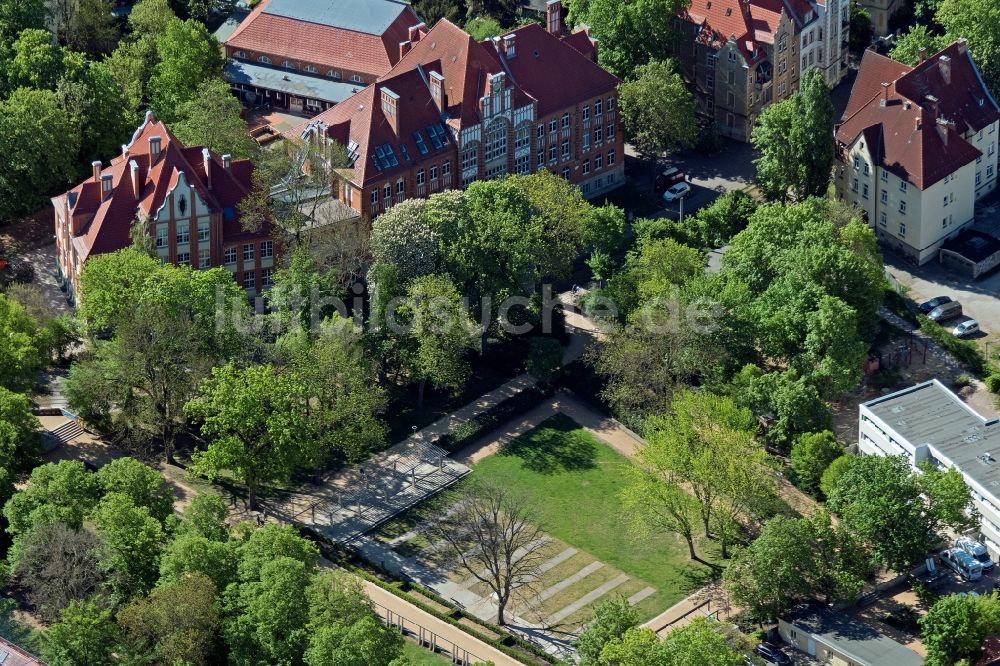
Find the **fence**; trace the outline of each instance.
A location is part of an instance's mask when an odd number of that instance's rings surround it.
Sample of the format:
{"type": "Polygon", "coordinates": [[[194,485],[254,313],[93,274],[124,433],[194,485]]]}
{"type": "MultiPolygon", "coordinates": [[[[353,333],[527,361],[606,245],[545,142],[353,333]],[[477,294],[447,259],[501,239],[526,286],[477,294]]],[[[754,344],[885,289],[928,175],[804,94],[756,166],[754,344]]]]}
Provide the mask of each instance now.
{"type": "Polygon", "coordinates": [[[373,605],[382,621],[390,628],[398,629],[404,636],[408,636],[415,639],[419,644],[435,653],[450,659],[451,663],[461,666],[470,666],[475,663],[488,661],[425,627],[404,617],[392,610],[373,601],[373,605]]]}

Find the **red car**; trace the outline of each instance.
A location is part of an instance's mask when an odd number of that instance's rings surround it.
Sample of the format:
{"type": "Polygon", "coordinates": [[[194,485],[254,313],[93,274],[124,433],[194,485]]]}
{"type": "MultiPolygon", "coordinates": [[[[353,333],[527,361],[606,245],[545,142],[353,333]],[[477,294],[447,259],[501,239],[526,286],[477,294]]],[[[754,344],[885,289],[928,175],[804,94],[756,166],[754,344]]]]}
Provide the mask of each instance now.
{"type": "Polygon", "coordinates": [[[657,176],[654,182],[654,190],[657,194],[661,194],[674,184],[685,181],[686,176],[678,167],[668,167],[663,173],[657,176]]]}

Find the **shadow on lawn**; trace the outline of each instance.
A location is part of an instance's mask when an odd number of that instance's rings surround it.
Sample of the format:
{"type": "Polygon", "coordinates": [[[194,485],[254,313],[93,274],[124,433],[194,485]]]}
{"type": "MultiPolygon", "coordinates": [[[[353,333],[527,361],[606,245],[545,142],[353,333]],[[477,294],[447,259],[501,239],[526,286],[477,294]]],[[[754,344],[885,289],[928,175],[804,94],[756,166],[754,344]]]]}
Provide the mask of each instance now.
{"type": "Polygon", "coordinates": [[[581,471],[595,468],[597,451],[593,439],[588,436],[580,436],[583,432],[575,421],[563,415],[557,415],[545,421],[541,427],[525,435],[507,443],[498,455],[521,457],[525,469],[541,474],[553,474],[565,471],[581,471]]]}

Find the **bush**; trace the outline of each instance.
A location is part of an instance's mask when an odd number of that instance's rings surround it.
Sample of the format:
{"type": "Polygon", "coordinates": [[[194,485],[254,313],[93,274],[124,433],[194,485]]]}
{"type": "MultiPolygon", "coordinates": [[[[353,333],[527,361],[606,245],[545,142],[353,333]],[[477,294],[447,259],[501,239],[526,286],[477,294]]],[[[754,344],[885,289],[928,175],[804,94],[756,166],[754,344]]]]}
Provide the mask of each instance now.
{"type": "Polygon", "coordinates": [[[895,290],[886,288],[883,302],[886,308],[898,316],[910,323],[916,325],[918,321],[905,298],[895,290]]]}
{"type": "Polygon", "coordinates": [[[984,381],[987,388],[991,393],[1000,393],[1000,374],[996,373],[987,376],[984,381]]]}
{"type": "Polygon", "coordinates": [[[797,438],[791,449],[791,464],[800,488],[813,496],[818,496],[820,492],[820,484],[822,475],[832,462],[844,454],[843,447],[838,443],[834,434],[830,431],[823,431],[814,433],[806,433],[797,438]]]}
{"type": "Polygon", "coordinates": [[[481,413],[468,421],[459,425],[454,431],[444,435],[433,443],[448,452],[453,453],[470,444],[508,420],[534,407],[552,393],[552,388],[541,388],[536,386],[529,388],[481,413]]]}
{"type": "Polygon", "coordinates": [[[962,373],[955,375],[952,381],[953,388],[960,389],[969,386],[971,383],[971,377],[967,374],[962,373]]]}
{"type": "Polygon", "coordinates": [[[923,315],[919,315],[918,318],[921,331],[927,335],[932,341],[950,353],[961,363],[975,375],[980,377],[988,374],[990,370],[988,362],[974,343],[956,338],[945,328],[923,315]]]}

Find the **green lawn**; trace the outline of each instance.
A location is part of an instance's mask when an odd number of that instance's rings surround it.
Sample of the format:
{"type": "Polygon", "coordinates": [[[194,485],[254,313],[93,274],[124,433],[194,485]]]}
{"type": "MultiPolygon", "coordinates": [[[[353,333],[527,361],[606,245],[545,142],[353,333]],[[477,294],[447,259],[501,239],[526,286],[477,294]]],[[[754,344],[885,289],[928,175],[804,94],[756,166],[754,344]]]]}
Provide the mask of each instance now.
{"type": "MultiPolygon", "coordinates": [[[[502,451],[475,464],[472,476],[521,492],[532,500],[544,530],[561,541],[589,554],[631,577],[625,596],[647,585],[658,590],[636,606],[644,620],[654,616],[710,580],[713,570],[707,565],[689,560],[685,543],[671,534],[636,539],[626,528],[623,518],[625,512],[618,494],[626,480],[626,471],[631,462],[591,435],[566,416],[556,415],[508,445],[502,451]]],[[[700,544],[699,554],[707,559],[718,560],[718,553],[713,542],[700,544]]]]}
{"type": "Polygon", "coordinates": [[[410,665],[415,666],[440,666],[453,663],[449,659],[434,653],[427,649],[410,640],[406,640],[404,644],[403,656],[407,658],[410,665]]]}

